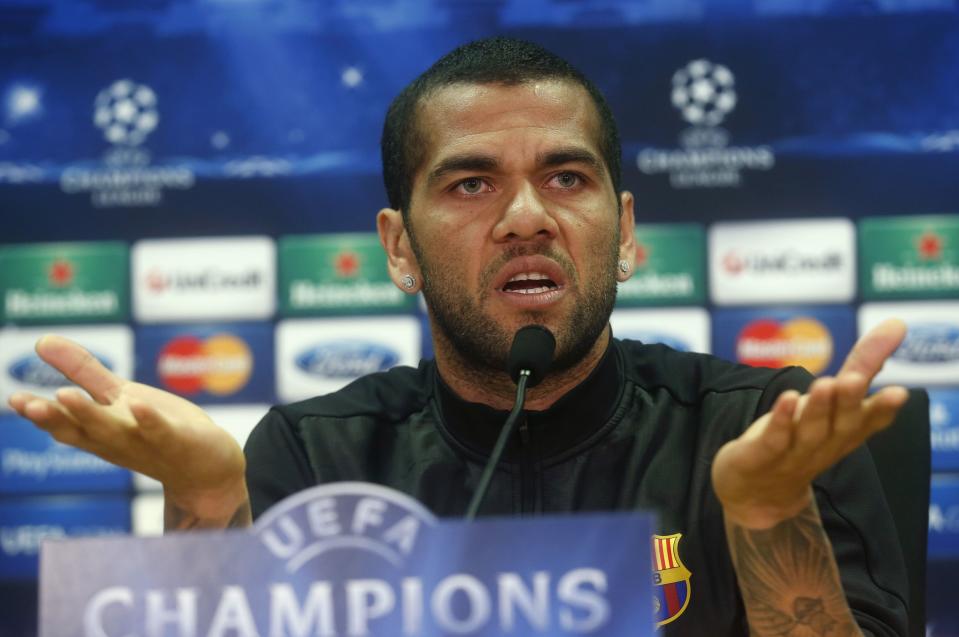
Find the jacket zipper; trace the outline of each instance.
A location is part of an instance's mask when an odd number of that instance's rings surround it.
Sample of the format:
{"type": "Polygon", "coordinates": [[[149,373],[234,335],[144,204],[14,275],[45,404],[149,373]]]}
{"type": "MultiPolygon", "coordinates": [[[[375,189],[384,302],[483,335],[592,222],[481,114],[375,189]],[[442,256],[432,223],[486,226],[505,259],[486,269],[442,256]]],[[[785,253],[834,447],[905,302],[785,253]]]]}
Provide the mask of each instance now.
{"type": "Polygon", "coordinates": [[[520,475],[521,515],[529,515],[535,513],[535,474],[533,468],[531,442],[531,438],[527,421],[525,415],[519,427],[520,447],[520,475]]]}

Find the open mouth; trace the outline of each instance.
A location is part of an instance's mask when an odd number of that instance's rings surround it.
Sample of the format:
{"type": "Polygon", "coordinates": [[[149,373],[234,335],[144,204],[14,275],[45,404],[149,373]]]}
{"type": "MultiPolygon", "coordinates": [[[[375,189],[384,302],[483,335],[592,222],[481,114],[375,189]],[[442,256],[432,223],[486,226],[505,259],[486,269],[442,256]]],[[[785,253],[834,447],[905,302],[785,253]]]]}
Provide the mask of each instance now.
{"type": "Polygon", "coordinates": [[[558,289],[559,285],[548,275],[540,272],[521,272],[512,276],[501,288],[503,292],[526,295],[543,293],[558,289]]]}

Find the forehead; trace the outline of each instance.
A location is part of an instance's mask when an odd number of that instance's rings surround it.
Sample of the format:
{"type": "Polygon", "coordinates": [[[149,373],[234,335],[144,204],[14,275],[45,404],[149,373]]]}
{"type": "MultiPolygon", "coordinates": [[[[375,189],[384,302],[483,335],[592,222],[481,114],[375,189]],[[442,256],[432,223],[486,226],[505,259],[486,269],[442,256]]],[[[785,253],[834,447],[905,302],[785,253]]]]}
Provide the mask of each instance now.
{"type": "Polygon", "coordinates": [[[420,102],[416,124],[424,143],[417,177],[426,169],[452,154],[475,151],[496,155],[525,145],[531,150],[543,150],[551,144],[580,145],[601,157],[598,111],[588,92],[579,84],[562,80],[527,81],[516,85],[459,83],[433,91],[420,102]]]}

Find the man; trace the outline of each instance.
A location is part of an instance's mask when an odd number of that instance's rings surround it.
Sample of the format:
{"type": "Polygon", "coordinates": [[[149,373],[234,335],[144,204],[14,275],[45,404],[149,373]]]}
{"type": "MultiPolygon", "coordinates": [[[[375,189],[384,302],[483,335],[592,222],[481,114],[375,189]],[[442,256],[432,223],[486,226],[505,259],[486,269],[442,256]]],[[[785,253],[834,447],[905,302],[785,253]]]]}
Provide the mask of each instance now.
{"type": "Polygon", "coordinates": [[[462,516],[516,390],[503,369],[512,337],[521,326],[540,323],[556,335],[557,349],[550,375],[528,393],[528,415],[495,477],[481,513],[529,515],[550,512],[655,509],[664,535],[680,534],[679,552],[692,576],[685,609],[670,616],[664,632],[671,635],[905,635],[904,570],[895,533],[863,440],[889,423],[907,397],[904,388],[888,388],[866,398],[868,383],[905,335],[901,322],[887,322],[860,340],[837,377],[813,381],[802,369],[756,369],[611,338],[609,323],[617,282],[628,278],[634,260],[634,197],[620,190],[620,148],[615,125],[601,93],[568,63],[530,43],[498,38],[466,45],[444,57],[406,89],[390,107],[383,135],[384,173],[391,207],[380,211],[376,222],[394,281],[404,291],[426,296],[437,359],[363,378],[335,394],[271,410],[252,435],[245,455],[198,407],[160,390],[116,378],[79,347],[59,337],[45,337],[36,346],[41,356],[93,395],[93,402],[76,389],[61,390],[53,402],[24,394],[11,398],[12,407],[58,439],[159,479],[164,485],[168,529],[242,526],[282,497],[320,482],[368,479],[414,495],[439,515],[462,516]]]}

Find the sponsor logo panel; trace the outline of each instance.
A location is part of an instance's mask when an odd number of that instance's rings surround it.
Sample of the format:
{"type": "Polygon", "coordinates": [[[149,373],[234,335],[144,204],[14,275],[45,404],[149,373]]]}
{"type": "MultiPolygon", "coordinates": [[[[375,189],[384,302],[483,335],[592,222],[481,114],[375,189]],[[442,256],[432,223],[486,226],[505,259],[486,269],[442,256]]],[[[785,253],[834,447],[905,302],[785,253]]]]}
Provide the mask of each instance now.
{"type": "Polygon", "coordinates": [[[339,234],[283,237],[279,244],[280,282],[280,314],[286,316],[333,315],[365,313],[393,313],[413,310],[416,304],[415,297],[404,293],[396,287],[388,276],[386,256],[375,233],[363,234],[339,234]]]}
{"type": "MultiPolygon", "coordinates": [[[[54,396],[56,390],[71,384],[62,374],[42,361],[34,350],[36,341],[51,330],[45,328],[5,328],[0,331],[0,410],[8,410],[7,399],[15,392],[24,391],[50,398],[54,396]]],[[[56,329],[57,333],[78,343],[86,348],[106,367],[123,378],[133,378],[133,336],[130,327],[123,325],[104,326],[61,326],[56,329]]]]}
{"type": "Polygon", "coordinates": [[[906,339],[885,364],[882,370],[875,380],[875,384],[937,385],[954,386],[959,384],[959,302],[944,302],[931,301],[907,303],[874,303],[861,306],[858,319],[860,334],[864,333],[887,318],[899,318],[906,322],[908,328],[906,339]]]}
{"type": "Polygon", "coordinates": [[[717,223],[709,229],[709,266],[711,295],[714,303],[721,305],[794,303],[832,303],[851,302],[855,294],[855,235],[853,223],[847,219],[828,219],[717,223]]]}
{"type": "Polygon", "coordinates": [[[0,500],[0,580],[36,580],[38,575],[38,559],[41,543],[45,540],[73,537],[125,534],[130,532],[130,506],[128,498],[119,496],[47,497],[11,498],[0,500]]]}
{"type": "Polygon", "coordinates": [[[133,311],[135,320],[147,323],[210,320],[255,320],[272,318],[275,310],[275,245],[269,237],[243,237],[164,240],[147,240],[136,243],[132,251],[133,311]]]}
{"type": "Polygon", "coordinates": [[[110,491],[128,491],[130,486],[130,473],[90,454],[57,442],[47,433],[38,429],[27,420],[13,414],[0,414],[0,494],[93,492],[110,491]]]}
{"type": "MultiPolygon", "coordinates": [[[[262,404],[227,405],[201,405],[205,411],[214,422],[233,436],[241,447],[244,446],[251,432],[269,410],[270,404],[264,403],[262,404]]],[[[154,491],[159,492],[162,488],[159,482],[142,474],[134,473],[133,482],[136,491],[154,491]]],[[[159,519],[153,521],[159,523],[159,528],[162,532],[162,506],[159,519]]],[[[137,518],[135,505],[134,512],[134,522],[136,531],[137,518]]]]}
{"type": "Polygon", "coordinates": [[[702,226],[694,224],[649,224],[637,226],[635,231],[636,249],[636,264],[632,276],[618,286],[617,307],[704,303],[706,298],[705,289],[705,234],[702,226]]]}
{"type": "Polygon", "coordinates": [[[859,230],[861,290],[863,298],[871,300],[892,299],[916,299],[959,298],[959,215],[871,218],[861,220],[859,230]]]}
{"type": "Polygon", "coordinates": [[[392,316],[379,318],[307,319],[281,321],[277,328],[277,394],[281,401],[295,401],[337,390],[363,375],[386,370],[397,365],[417,365],[421,351],[421,324],[414,316],[392,316]]]}
{"type": "Polygon", "coordinates": [[[0,247],[0,323],[62,323],[120,321],[127,319],[129,313],[128,250],[125,244],[114,242],[38,244],[0,247]]]}
{"type": "Polygon", "coordinates": [[[240,323],[234,324],[167,326],[147,326],[137,330],[137,380],[183,396],[200,404],[215,404],[229,402],[272,402],[271,382],[274,370],[273,327],[271,323],[240,323]]]}
{"type": "Polygon", "coordinates": [[[637,340],[647,343],[659,343],[667,345],[679,351],[710,353],[710,318],[708,312],[701,308],[683,308],[677,309],[616,310],[612,314],[610,320],[614,335],[618,338],[637,340]]]}
{"type": "Polygon", "coordinates": [[[959,559],[959,476],[932,476],[929,516],[929,537],[928,552],[930,559],[945,558],[959,559]]]}
{"type": "Polygon", "coordinates": [[[793,365],[802,366],[815,375],[836,373],[855,341],[854,313],[850,307],[830,307],[720,309],[715,312],[713,318],[713,341],[714,353],[722,358],[755,366],[776,368],[793,365]]]}
{"type": "Polygon", "coordinates": [[[932,460],[932,467],[934,471],[959,471],[959,389],[929,389],[932,460]]]}

